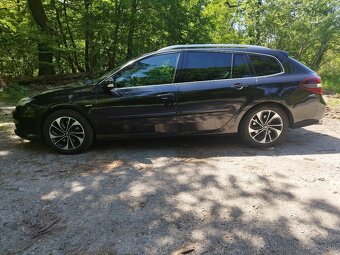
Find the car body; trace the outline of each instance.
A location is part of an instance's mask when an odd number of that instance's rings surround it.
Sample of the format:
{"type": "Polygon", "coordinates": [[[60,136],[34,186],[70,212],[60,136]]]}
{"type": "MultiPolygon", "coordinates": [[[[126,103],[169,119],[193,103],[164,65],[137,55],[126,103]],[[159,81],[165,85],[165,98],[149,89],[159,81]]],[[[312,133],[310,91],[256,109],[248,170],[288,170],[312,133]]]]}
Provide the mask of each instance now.
{"type": "MultiPolygon", "coordinates": [[[[269,118],[280,112],[283,131],[287,128],[296,128],[318,123],[324,117],[325,105],[322,95],[321,79],[316,73],[292,58],[285,52],[258,46],[240,45],[178,45],[164,48],[142,56],[129,62],[92,85],[81,85],[54,89],[33,97],[22,99],[18,104],[13,114],[16,126],[15,134],[26,139],[41,138],[48,141],[51,135],[44,135],[44,125],[49,116],[57,111],[74,111],[76,115],[71,122],[76,121],[79,115],[86,122],[91,134],[91,139],[111,139],[133,137],[166,136],[235,133],[239,132],[243,121],[250,112],[262,107],[262,115],[269,118]]],[[[256,115],[250,117],[245,129],[251,133],[251,125],[256,129],[253,134],[260,132],[276,134],[277,141],[256,143],[248,144],[263,146],[272,146],[279,142],[279,133],[264,124],[265,120],[254,119],[250,125],[249,120],[256,115]],[[255,122],[260,122],[258,129],[255,122]]],[[[65,145],[54,145],[59,152],[75,153],[85,150],[79,148],[72,150],[59,148],[65,145]]],[[[55,125],[68,120],[59,118],[55,125]]],[[[77,122],[80,130],[84,126],[77,122]]],[[[45,128],[51,130],[51,126],[45,128]]],[[[65,136],[64,130],[61,135],[65,136]]]]}

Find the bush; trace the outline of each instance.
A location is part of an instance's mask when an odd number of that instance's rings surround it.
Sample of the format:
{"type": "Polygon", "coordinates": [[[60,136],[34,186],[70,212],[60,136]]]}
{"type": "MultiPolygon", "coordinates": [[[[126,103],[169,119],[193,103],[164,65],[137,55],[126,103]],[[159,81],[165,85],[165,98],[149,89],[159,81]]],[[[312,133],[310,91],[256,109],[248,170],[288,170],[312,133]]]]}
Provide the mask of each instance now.
{"type": "Polygon", "coordinates": [[[324,90],[326,94],[333,94],[335,93],[340,94],[340,73],[332,73],[330,74],[321,74],[322,81],[324,90]]]}
{"type": "Polygon", "coordinates": [[[32,91],[28,88],[15,83],[12,83],[9,85],[1,91],[0,92],[0,100],[9,103],[14,104],[18,102],[21,98],[31,95],[32,91]]]}

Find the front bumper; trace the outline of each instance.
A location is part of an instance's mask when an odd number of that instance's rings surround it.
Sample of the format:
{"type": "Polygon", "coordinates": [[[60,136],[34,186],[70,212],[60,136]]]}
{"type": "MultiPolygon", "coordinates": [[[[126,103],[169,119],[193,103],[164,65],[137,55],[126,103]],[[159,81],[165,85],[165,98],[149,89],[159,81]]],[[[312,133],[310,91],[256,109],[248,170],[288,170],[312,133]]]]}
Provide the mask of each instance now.
{"type": "Polygon", "coordinates": [[[41,137],[41,119],[39,111],[40,110],[38,106],[30,105],[26,105],[22,106],[17,106],[15,110],[14,110],[12,114],[14,121],[15,125],[15,129],[14,131],[16,135],[25,139],[29,140],[33,140],[40,139],[41,137]]]}
{"type": "Polygon", "coordinates": [[[37,134],[29,133],[22,133],[23,131],[17,128],[14,131],[16,135],[24,139],[29,140],[40,140],[41,138],[41,136],[37,134]]]}

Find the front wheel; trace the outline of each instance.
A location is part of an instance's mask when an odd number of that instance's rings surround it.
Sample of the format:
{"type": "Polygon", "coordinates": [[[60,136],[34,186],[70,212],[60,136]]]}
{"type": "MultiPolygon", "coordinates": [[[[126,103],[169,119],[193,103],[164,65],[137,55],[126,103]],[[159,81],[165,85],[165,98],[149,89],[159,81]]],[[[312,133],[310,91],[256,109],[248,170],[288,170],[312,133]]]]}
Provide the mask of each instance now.
{"type": "Polygon", "coordinates": [[[80,153],[84,151],[89,148],[93,141],[93,131],[91,126],[85,117],[79,113],[75,111],[69,110],[60,110],[53,113],[48,117],[44,123],[43,127],[43,131],[44,139],[52,148],[64,154],[75,154],[80,153]]]}
{"type": "Polygon", "coordinates": [[[277,145],[283,141],[288,129],[289,123],[288,117],[284,110],[279,107],[270,105],[265,105],[252,109],[246,114],[241,123],[240,130],[240,134],[242,138],[248,145],[256,147],[271,147],[277,145]]]}

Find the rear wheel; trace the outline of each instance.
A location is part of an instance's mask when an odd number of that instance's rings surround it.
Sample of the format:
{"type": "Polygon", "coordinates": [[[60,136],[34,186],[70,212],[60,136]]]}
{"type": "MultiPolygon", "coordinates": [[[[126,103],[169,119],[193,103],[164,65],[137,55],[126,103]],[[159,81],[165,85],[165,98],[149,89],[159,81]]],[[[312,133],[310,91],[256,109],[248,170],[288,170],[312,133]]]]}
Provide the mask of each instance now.
{"type": "Polygon", "coordinates": [[[91,126],[84,116],[79,113],[75,111],[69,110],[60,110],[51,114],[46,120],[43,127],[43,133],[45,141],[54,149],[61,153],[68,154],[75,154],[80,153],[84,151],[89,148],[93,141],[93,131],[91,126]]]}
{"type": "Polygon", "coordinates": [[[264,105],[252,109],[246,114],[241,123],[240,130],[240,134],[243,140],[249,145],[257,147],[271,147],[281,143],[284,139],[288,129],[289,123],[288,117],[284,110],[279,107],[271,105],[264,105]]]}

